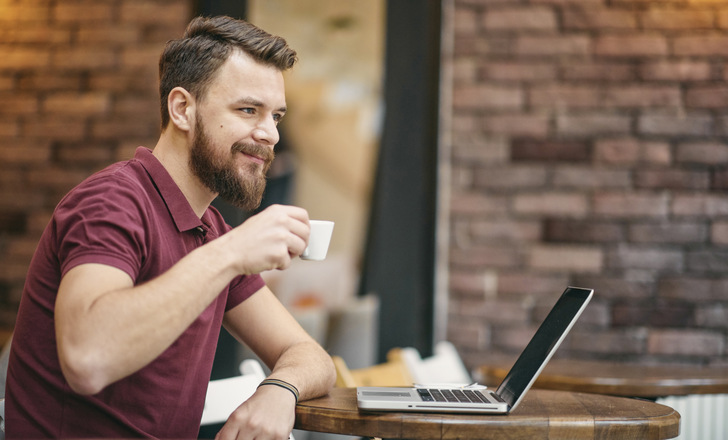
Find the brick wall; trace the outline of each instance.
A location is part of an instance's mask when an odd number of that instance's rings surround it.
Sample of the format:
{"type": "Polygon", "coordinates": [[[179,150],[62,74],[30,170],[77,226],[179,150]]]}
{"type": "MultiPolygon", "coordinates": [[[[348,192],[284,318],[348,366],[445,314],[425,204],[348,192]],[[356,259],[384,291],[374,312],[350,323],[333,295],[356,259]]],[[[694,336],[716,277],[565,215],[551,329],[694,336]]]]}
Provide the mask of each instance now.
{"type": "Polygon", "coordinates": [[[452,71],[450,222],[448,338],[456,343],[470,365],[483,361],[485,349],[506,355],[518,354],[566,284],[593,287],[597,294],[559,355],[649,362],[725,363],[728,328],[728,111],[728,6],[724,1],[628,0],[455,0],[452,5],[453,48],[447,59],[452,71]]]}
{"type": "Polygon", "coordinates": [[[53,209],[64,193],[91,173],[114,161],[131,157],[137,145],[155,146],[159,131],[157,64],[161,50],[168,39],[181,35],[193,12],[190,0],[0,0],[0,329],[12,328],[28,264],[40,235],[53,209]]]}

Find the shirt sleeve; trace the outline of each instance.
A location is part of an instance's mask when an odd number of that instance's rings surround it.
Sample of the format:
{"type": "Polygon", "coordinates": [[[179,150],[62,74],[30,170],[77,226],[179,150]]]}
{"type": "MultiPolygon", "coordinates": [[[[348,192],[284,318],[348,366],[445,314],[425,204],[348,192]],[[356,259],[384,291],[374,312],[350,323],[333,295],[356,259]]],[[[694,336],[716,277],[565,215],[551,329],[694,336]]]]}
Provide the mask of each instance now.
{"type": "Polygon", "coordinates": [[[59,204],[54,215],[58,247],[58,255],[62,276],[72,268],[84,263],[97,263],[109,265],[121,269],[136,280],[148,251],[144,234],[148,227],[143,202],[139,197],[140,190],[133,181],[116,178],[97,184],[92,183],[76,189],[59,204]]]}
{"type": "Polygon", "coordinates": [[[260,275],[256,274],[257,275],[241,276],[236,277],[231,283],[225,310],[226,312],[232,309],[244,301],[265,286],[265,282],[260,275]]]}

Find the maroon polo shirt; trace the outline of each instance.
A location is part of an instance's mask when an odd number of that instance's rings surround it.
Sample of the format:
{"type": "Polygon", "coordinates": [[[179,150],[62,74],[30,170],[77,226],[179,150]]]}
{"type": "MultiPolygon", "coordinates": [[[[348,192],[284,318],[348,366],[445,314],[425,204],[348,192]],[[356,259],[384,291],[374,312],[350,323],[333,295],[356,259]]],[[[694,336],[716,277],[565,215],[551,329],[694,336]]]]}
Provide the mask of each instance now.
{"type": "Polygon", "coordinates": [[[72,391],[62,375],[58,357],[54,327],[54,305],[61,277],[75,266],[87,263],[100,263],[118,268],[129,274],[137,285],[157,277],[194,249],[230,230],[216,209],[210,207],[201,219],[197,217],[182,193],[166,170],[148,149],[140,147],[132,160],[114,164],[90,177],[73,190],[60,202],[41,238],[29,269],[13,336],[6,390],[6,434],[8,439],[21,438],[153,437],[162,438],[196,438],[223,314],[264,286],[260,276],[237,277],[178,339],[154,361],[139,371],[110,385],[96,395],[82,396],[72,391]]]}

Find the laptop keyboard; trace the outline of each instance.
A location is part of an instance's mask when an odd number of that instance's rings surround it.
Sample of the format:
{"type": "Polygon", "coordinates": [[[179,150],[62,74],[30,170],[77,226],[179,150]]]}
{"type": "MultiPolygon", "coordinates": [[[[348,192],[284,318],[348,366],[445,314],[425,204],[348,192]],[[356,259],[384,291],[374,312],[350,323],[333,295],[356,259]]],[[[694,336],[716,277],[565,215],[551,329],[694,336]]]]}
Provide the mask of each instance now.
{"type": "Polygon", "coordinates": [[[447,402],[478,403],[496,403],[488,397],[503,403],[503,400],[495,394],[487,393],[487,396],[478,390],[458,389],[424,389],[418,388],[417,390],[420,396],[423,401],[447,402]]]}

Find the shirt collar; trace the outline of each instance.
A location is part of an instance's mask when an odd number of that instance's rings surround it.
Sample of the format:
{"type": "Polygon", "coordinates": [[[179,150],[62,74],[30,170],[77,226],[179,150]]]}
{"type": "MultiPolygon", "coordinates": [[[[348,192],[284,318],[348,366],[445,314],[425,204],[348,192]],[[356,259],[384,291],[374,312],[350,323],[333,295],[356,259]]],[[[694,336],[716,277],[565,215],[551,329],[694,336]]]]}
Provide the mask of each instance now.
{"type": "Polygon", "coordinates": [[[151,150],[145,147],[137,147],[134,158],[140,162],[145,169],[152,180],[165,203],[174,221],[178,231],[182,232],[203,226],[202,221],[197,216],[186,198],[169,173],[157,158],[153,155],[151,150]]]}

